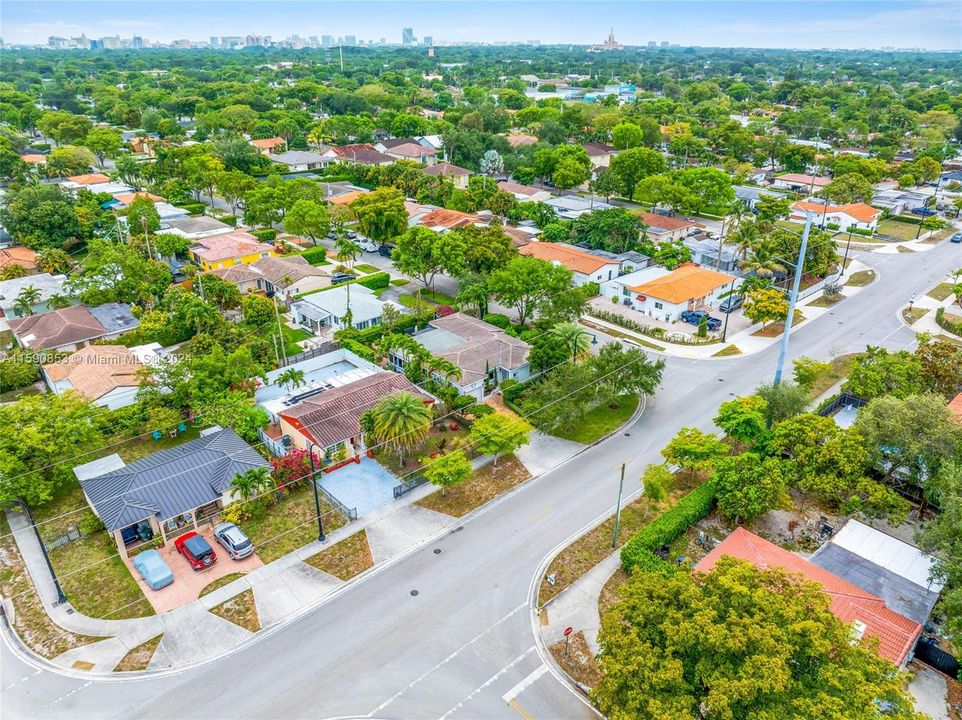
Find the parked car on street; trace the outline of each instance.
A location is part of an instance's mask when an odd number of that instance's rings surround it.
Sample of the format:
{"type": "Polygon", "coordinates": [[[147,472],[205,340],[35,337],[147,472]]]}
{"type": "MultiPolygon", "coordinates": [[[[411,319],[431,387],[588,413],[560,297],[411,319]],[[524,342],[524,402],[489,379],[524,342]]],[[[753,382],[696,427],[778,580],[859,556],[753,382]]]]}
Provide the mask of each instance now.
{"type": "Polygon", "coordinates": [[[395,246],[387,244],[382,245],[378,248],[378,252],[381,256],[389,258],[391,257],[391,254],[395,246]]]}
{"type": "Polygon", "coordinates": [[[133,559],[133,564],[142,577],[152,590],[159,590],[173,583],[174,577],[172,571],[158,552],[154,549],[148,549],[136,555],[133,559]]]}
{"type": "Polygon", "coordinates": [[[912,208],[911,213],[922,216],[926,217],[936,215],[936,211],[930,209],[925,207],[912,208]]]}
{"type": "Polygon", "coordinates": [[[216,554],[206,539],[196,532],[192,531],[185,534],[176,539],[175,544],[176,549],[185,557],[195,571],[205,570],[213,565],[216,561],[216,554]]]}
{"type": "Polygon", "coordinates": [[[220,543],[225,549],[230,557],[235,560],[239,560],[250,556],[254,551],[254,547],[252,542],[248,536],[234,523],[226,522],[216,526],[213,533],[216,541],[220,543]]]}
{"type": "Polygon", "coordinates": [[[950,237],[950,242],[958,244],[962,243],[962,232],[957,232],[950,237]]]}
{"type": "Polygon", "coordinates": [[[744,300],[744,296],[733,296],[725,299],[719,306],[719,310],[725,313],[729,313],[742,306],[744,300]]]}
{"type": "Polygon", "coordinates": [[[332,273],[331,280],[332,284],[337,284],[347,282],[356,278],[355,274],[347,273],[332,273]]]}
{"type": "Polygon", "coordinates": [[[707,323],[708,329],[713,331],[721,328],[722,322],[720,319],[710,316],[706,311],[700,310],[688,310],[681,313],[681,320],[685,322],[698,326],[701,322],[702,318],[707,318],[707,323]]]}

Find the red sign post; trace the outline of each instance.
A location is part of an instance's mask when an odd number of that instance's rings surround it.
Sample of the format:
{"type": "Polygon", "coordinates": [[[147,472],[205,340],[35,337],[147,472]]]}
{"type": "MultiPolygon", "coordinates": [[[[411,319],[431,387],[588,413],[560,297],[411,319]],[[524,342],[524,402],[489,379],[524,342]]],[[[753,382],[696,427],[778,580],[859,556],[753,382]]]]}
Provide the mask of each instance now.
{"type": "Polygon", "coordinates": [[[564,652],[565,656],[567,655],[569,639],[571,634],[573,633],[573,627],[567,626],[563,632],[565,640],[565,648],[564,652]]]}

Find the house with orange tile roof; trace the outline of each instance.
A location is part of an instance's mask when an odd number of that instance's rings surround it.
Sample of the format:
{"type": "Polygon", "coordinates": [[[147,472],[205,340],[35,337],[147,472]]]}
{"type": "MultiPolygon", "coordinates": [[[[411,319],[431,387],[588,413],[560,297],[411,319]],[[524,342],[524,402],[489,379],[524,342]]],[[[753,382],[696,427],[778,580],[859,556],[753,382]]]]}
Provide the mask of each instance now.
{"type": "Polygon", "coordinates": [[[436,208],[421,216],[418,224],[422,225],[438,232],[444,232],[459,227],[464,227],[470,225],[486,225],[487,223],[480,215],[442,208],[436,208]]]}
{"type": "Polygon", "coordinates": [[[829,224],[838,225],[840,229],[844,231],[850,227],[874,231],[881,216],[882,211],[864,203],[856,203],[837,205],[803,200],[793,204],[789,220],[797,222],[805,222],[807,212],[813,213],[813,224],[823,228],[829,224]]]}
{"type": "Polygon", "coordinates": [[[89,345],[62,359],[42,366],[43,378],[54,394],[61,394],[68,391],[78,392],[96,405],[112,410],[134,404],[139,387],[141,369],[159,361],[159,343],[128,348],[121,345],[89,345]]]}
{"type": "Polygon", "coordinates": [[[948,407],[949,412],[955,417],[956,422],[962,425],[962,393],[957,394],[953,400],[949,402],[948,407]]]}
{"type": "Polygon", "coordinates": [[[34,272],[38,269],[37,253],[33,250],[29,248],[20,246],[14,246],[0,249],[0,270],[11,265],[18,265],[24,268],[30,272],[34,272]]]}
{"type": "Polygon", "coordinates": [[[269,138],[251,139],[250,144],[256,148],[260,154],[267,156],[279,151],[282,152],[287,145],[286,139],[280,137],[273,137],[269,138]]]}
{"type": "Polygon", "coordinates": [[[47,160],[46,156],[44,154],[36,153],[28,153],[20,156],[20,159],[24,162],[32,165],[41,166],[46,164],[47,160]]]}
{"type": "Polygon", "coordinates": [[[749,562],[760,569],[780,568],[799,575],[802,579],[816,583],[829,598],[831,611],[841,622],[851,625],[857,640],[878,641],[878,655],[899,667],[904,666],[910,658],[923,629],[922,624],[890,609],[881,598],[806,560],[740,527],[734,531],[694,567],[697,572],[709,573],[722,557],[728,556],[749,562]]]}
{"type": "Polygon", "coordinates": [[[659,242],[681,240],[693,231],[704,226],[681,217],[661,215],[657,213],[642,211],[635,211],[645,226],[645,232],[650,239],[659,242]]]}
{"type": "Polygon", "coordinates": [[[721,296],[740,281],[732,275],[700,267],[692,263],[685,263],[672,271],[660,266],[650,266],[605,282],[601,284],[601,294],[656,320],[669,323],[678,321],[685,310],[709,309],[715,307],[721,296]]]}
{"type": "Polygon", "coordinates": [[[394,158],[415,161],[427,166],[434,165],[437,161],[437,151],[433,148],[424,146],[414,141],[390,147],[384,153],[394,158]]]}
{"type": "Polygon", "coordinates": [[[589,282],[601,283],[620,276],[623,263],[612,257],[605,257],[567,244],[538,241],[532,241],[518,249],[519,254],[540,259],[550,263],[562,265],[571,270],[574,276],[573,282],[577,287],[589,282]]]}
{"type": "Polygon", "coordinates": [[[188,256],[205,271],[209,271],[226,268],[238,263],[251,264],[262,258],[278,256],[273,245],[261,242],[254,236],[245,232],[229,233],[199,238],[196,243],[188,249],[188,256]]]}
{"type": "Polygon", "coordinates": [[[772,185],[775,188],[797,192],[810,192],[828,185],[832,179],[828,177],[797,173],[786,173],[773,178],[772,185]]]}

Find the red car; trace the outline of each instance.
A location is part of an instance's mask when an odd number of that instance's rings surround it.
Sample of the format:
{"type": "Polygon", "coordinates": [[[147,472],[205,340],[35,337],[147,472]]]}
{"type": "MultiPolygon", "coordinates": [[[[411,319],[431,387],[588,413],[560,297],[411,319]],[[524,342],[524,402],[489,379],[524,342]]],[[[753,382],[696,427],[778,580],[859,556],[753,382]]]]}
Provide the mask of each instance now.
{"type": "Polygon", "coordinates": [[[198,533],[193,531],[183,535],[176,539],[175,546],[180,553],[185,557],[195,571],[202,571],[212,566],[216,561],[216,555],[210,544],[198,533]]]}

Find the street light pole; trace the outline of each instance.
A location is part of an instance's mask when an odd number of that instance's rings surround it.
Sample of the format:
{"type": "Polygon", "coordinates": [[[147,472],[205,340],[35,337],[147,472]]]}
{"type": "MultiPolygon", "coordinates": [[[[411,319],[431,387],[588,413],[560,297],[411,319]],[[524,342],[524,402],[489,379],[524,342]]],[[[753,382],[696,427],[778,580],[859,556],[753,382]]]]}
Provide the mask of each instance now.
{"type": "Polygon", "coordinates": [[[620,520],[623,489],[624,478],[627,461],[622,461],[620,468],[620,476],[618,498],[616,508],[615,523],[613,533],[612,548],[617,548],[617,543],[620,527],[620,520]]]}
{"type": "Polygon", "coordinates": [[[727,337],[727,330],[729,318],[733,309],[731,306],[734,296],[733,296],[735,280],[734,278],[731,283],[729,292],[726,294],[729,302],[729,312],[725,313],[725,320],[723,329],[722,342],[725,342],[727,337]]]}
{"type": "Polygon", "coordinates": [[[308,441],[308,447],[311,469],[311,485],[313,490],[318,528],[318,538],[319,542],[325,542],[325,536],[323,527],[319,501],[319,496],[316,479],[316,469],[314,459],[313,449],[315,446],[312,442],[308,441]]]}
{"type": "Polygon", "coordinates": [[[788,348],[788,345],[801,278],[804,268],[804,264],[813,215],[811,211],[806,211],[806,220],[800,246],[798,261],[796,265],[788,311],[780,347],[773,384],[776,386],[780,384],[788,348]]]}

